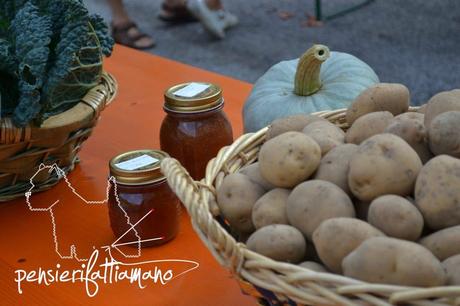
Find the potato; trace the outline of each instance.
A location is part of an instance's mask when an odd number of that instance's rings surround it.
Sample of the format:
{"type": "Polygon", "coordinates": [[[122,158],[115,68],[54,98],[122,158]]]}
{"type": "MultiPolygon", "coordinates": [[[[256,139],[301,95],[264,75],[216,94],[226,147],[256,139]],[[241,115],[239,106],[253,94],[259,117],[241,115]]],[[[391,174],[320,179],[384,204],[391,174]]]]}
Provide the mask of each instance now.
{"type": "Polygon", "coordinates": [[[359,144],[372,136],[382,133],[385,129],[392,121],[394,117],[390,112],[386,111],[378,112],[371,113],[364,115],[356,120],[347,132],[345,138],[346,142],[349,143],[359,144]]]}
{"type": "Polygon", "coordinates": [[[438,259],[442,261],[450,257],[455,255],[460,254],[460,225],[450,227],[436,232],[425,237],[420,240],[419,243],[431,251],[438,259]]]}
{"type": "Polygon", "coordinates": [[[408,88],[402,84],[388,83],[379,83],[365,90],[355,99],[346,112],[346,120],[351,126],[355,121],[355,120],[364,115],[369,113],[381,111],[388,111],[394,115],[398,115],[407,111],[409,107],[409,102],[410,96],[408,88]]]}
{"type": "Polygon", "coordinates": [[[276,187],[291,188],[310,177],[315,171],[320,163],[321,153],[319,145],[310,137],[300,132],[287,132],[276,137],[264,143],[261,148],[259,154],[259,166],[262,177],[271,184],[275,185],[276,187]]]}
{"type": "Polygon", "coordinates": [[[449,111],[441,114],[435,117],[432,121],[428,131],[429,139],[429,146],[431,150],[435,155],[446,154],[450,155],[457,158],[460,158],[460,131],[459,127],[460,123],[460,111],[449,111]]]}
{"type": "Polygon", "coordinates": [[[422,287],[441,286],[445,284],[446,280],[446,276],[440,261],[424,247],[409,241],[386,237],[373,237],[365,241],[357,248],[343,259],[342,266],[344,275],[364,281],[374,283],[381,283],[406,286],[417,286],[422,287]]]}
{"type": "Polygon", "coordinates": [[[395,116],[393,121],[399,121],[414,120],[423,124],[424,124],[424,114],[419,112],[409,111],[395,116]]]}
{"type": "MultiPolygon", "coordinates": [[[[409,118],[409,116],[396,118],[385,128],[384,133],[388,133],[396,135],[400,137],[404,140],[416,151],[420,158],[423,164],[433,157],[433,155],[429,149],[426,139],[428,135],[427,129],[425,127],[423,121],[423,117],[422,113],[417,115],[422,115],[422,118],[414,116],[412,117],[416,119],[409,118]]],[[[416,113],[405,113],[408,114],[418,114],[416,113]]]]}
{"type": "Polygon", "coordinates": [[[335,147],[336,147],[345,142],[345,132],[341,129],[335,125],[327,121],[317,121],[307,125],[302,132],[307,135],[314,139],[319,145],[321,149],[321,154],[323,156],[335,147]]]}
{"type": "Polygon", "coordinates": [[[450,257],[442,262],[442,264],[446,272],[447,278],[447,285],[454,285],[459,286],[460,284],[460,255],[458,255],[450,257]]]}
{"type": "Polygon", "coordinates": [[[396,238],[414,241],[418,239],[422,232],[424,224],[423,216],[414,205],[406,199],[402,197],[394,195],[385,195],[377,198],[372,201],[368,212],[368,222],[380,230],[388,236],[396,238]]]}
{"type": "Polygon", "coordinates": [[[293,263],[299,263],[304,257],[306,250],[306,245],[305,240],[301,232],[295,228],[289,225],[279,224],[265,226],[259,229],[250,236],[247,242],[247,247],[251,250],[275,260],[293,263]]]}
{"type": "Polygon", "coordinates": [[[313,241],[316,249],[321,260],[332,272],[341,273],[342,271],[341,263],[344,258],[364,241],[372,237],[381,236],[385,236],[382,232],[365,222],[357,219],[349,218],[334,218],[323,221],[313,233],[313,241]]]}
{"type": "Polygon", "coordinates": [[[251,164],[240,169],[239,172],[249,177],[253,182],[258,184],[267,191],[277,188],[268,182],[261,176],[259,164],[260,163],[256,162],[252,164],[251,164]]]}
{"type": "Polygon", "coordinates": [[[348,194],[351,195],[351,192],[348,185],[348,179],[349,163],[353,155],[357,150],[358,146],[354,144],[343,144],[336,147],[331,150],[323,157],[317,170],[314,176],[314,179],[324,180],[333,183],[339,187],[348,194]]]}
{"type": "Polygon", "coordinates": [[[301,132],[305,126],[313,122],[318,121],[323,121],[327,122],[327,120],[320,117],[314,115],[304,114],[298,114],[282,118],[278,118],[272,122],[266,134],[266,140],[271,139],[286,132],[292,131],[296,131],[301,132]]]}
{"type": "Polygon", "coordinates": [[[427,225],[431,228],[436,230],[460,224],[460,160],[446,155],[440,155],[430,160],[422,169],[416,181],[414,194],[416,203],[423,216],[427,225]]]}
{"type": "Polygon", "coordinates": [[[252,212],[252,220],[256,230],[264,226],[274,224],[288,224],[287,216],[286,211],[287,200],[291,190],[279,188],[275,188],[267,193],[257,200],[253,207],[252,212]]]}
{"type": "Polygon", "coordinates": [[[221,185],[217,190],[217,199],[219,207],[225,219],[227,219],[231,227],[237,231],[243,233],[251,232],[255,230],[251,217],[252,209],[255,203],[264,193],[264,189],[257,184],[251,181],[246,175],[235,173],[225,177],[221,185]]]}
{"type": "Polygon", "coordinates": [[[305,261],[301,263],[300,262],[299,266],[303,267],[316,272],[328,272],[326,268],[322,265],[316,262],[312,261],[305,261]]]}
{"type": "Polygon", "coordinates": [[[421,161],[416,152],[403,140],[399,137],[391,134],[378,134],[366,140],[359,146],[358,150],[353,156],[350,162],[350,167],[348,179],[350,189],[355,196],[362,201],[371,201],[379,196],[387,194],[394,194],[404,196],[410,195],[412,193],[415,181],[422,166],[421,161]]]}
{"type": "Polygon", "coordinates": [[[325,220],[337,217],[355,217],[355,212],[352,202],[346,193],[338,187],[330,182],[319,180],[311,180],[298,185],[291,193],[288,198],[287,205],[287,216],[290,224],[298,228],[311,242],[313,233],[320,224],[325,220]]]}
{"type": "Polygon", "coordinates": [[[425,109],[425,126],[429,129],[432,121],[435,117],[442,113],[449,111],[460,111],[460,89],[453,89],[455,90],[441,92],[433,96],[428,102],[425,109]]]}
{"type": "Polygon", "coordinates": [[[425,114],[427,105],[427,102],[423,103],[425,104],[420,105],[420,106],[417,111],[418,113],[425,114]]]}

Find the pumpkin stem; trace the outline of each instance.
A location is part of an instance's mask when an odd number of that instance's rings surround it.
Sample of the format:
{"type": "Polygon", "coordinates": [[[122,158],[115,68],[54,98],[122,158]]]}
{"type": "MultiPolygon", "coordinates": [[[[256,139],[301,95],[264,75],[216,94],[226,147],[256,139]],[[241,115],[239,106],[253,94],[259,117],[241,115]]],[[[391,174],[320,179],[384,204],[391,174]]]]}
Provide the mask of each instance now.
{"type": "Polygon", "coordinates": [[[308,96],[318,91],[321,87],[320,72],[321,64],[330,56],[330,52],[327,46],[315,44],[302,55],[299,60],[297,67],[295,78],[294,91],[296,95],[304,96],[308,96]]]}

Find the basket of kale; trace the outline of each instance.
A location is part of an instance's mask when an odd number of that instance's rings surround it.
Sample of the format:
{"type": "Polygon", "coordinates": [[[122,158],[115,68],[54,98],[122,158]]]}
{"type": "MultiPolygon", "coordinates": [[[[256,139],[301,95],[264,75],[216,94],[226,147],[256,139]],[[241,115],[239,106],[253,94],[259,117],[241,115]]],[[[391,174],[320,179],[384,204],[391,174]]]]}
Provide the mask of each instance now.
{"type": "Polygon", "coordinates": [[[45,172],[35,176],[40,164],[56,164],[66,172],[72,171],[78,159],[77,155],[82,144],[90,135],[98,120],[100,113],[112,100],[116,94],[117,86],[115,79],[103,70],[103,58],[111,54],[113,41],[102,18],[97,15],[90,15],[81,0],[5,0],[0,5],[0,202],[21,196],[30,188],[29,179],[34,176],[35,191],[47,189],[53,186],[61,179],[62,175],[45,172]]]}

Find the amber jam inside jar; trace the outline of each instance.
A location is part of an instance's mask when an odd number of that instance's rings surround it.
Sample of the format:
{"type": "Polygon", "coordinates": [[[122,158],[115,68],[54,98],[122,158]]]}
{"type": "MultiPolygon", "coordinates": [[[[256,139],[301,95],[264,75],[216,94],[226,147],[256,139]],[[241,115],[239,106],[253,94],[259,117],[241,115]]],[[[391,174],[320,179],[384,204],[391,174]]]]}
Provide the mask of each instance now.
{"type": "Polygon", "coordinates": [[[162,159],[169,156],[164,152],[157,150],[138,150],[124,153],[113,158],[109,163],[112,188],[109,197],[108,209],[111,227],[117,239],[117,244],[127,244],[136,247],[141,241],[141,246],[145,247],[163,244],[173,239],[178,234],[181,207],[177,198],[169,187],[165,178],[160,171],[160,164],[162,159]],[[134,229],[130,228],[135,225],[134,229]]]}
{"type": "Polygon", "coordinates": [[[228,119],[223,110],[224,101],[222,97],[222,91],[220,87],[216,85],[207,83],[186,83],[171,87],[165,93],[165,100],[164,109],[167,114],[161,125],[160,134],[160,139],[161,149],[181,162],[195,180],[201,180],[205,175],[206,166],[209,160],[215,157],[221,148],[232,143],[233,139],[232,128],[228,119]]]}

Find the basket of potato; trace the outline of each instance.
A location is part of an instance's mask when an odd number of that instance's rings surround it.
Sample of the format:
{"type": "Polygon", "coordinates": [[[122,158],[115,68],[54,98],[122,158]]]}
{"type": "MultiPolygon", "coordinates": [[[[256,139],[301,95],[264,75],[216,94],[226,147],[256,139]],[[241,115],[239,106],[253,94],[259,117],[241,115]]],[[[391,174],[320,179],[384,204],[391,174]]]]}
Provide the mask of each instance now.
{"type": "Polygon", "coordinates": [[[277,119],[269,126],[255,133],[243,135],[230,146],[223,148],[207,167],[206,176],[201,182],[193,181],[179,163],[173,159],[165,159],[161,165],[170,185],[189,211],[195,230],[220,263],[232,271],[245,292],[257,297],[262,305],[460,305],[460,90],[440,92],[419,108],[409,107],[409,92],[404,85],[380,83],[366,90],[346,109],[277,119]]]}

